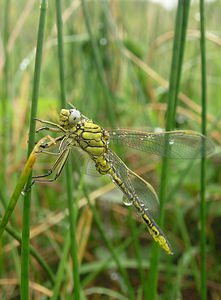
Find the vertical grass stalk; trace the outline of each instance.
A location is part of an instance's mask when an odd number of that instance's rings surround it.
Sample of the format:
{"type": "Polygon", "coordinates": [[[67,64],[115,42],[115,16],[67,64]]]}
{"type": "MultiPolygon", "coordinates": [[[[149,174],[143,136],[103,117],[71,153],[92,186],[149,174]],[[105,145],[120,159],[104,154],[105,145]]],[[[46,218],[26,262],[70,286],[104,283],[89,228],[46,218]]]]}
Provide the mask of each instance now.
{"type": "Polygon", "coordinates": [[[98,46],[96,41],[93,35],[92,30],[89,13],[88,12],[87,3],[86,5],[85,0],[81,0],[84,17],[85,22],[86,26],[89,36],[94,56],[94,61],[100,83],[106,99],[108,114],[110,117],[110,125],[113,127],[115,124],[115,117],[113,108],[114,108],[109,90],[103,69],[103,65],[102,60],[98,46]]]}
{"type": "Polygon", "coordinates": [[[112,256],[114,261],[115,261],[121,275],[126,288],[127,288],[128,295],[128,299],[132,300],[136,298],[135,297],[133,289],[130,282],[126,271],[122,264],[114,247],[109,239],[106,234],[102,224],[100,220],[99,214],[97,212],[94,206],[91,202],[88,195],[86,188],[84,186],[84,193],[91,211],[92,211],[93,215],[93,217],[96,223],[101,236],[112,256]]]}
{"type": "MultiPolygon", "coordinates": [[[[205,196],[206,180],[206,159],[204,154],[205,152],[205,144],[203,140],[202,156],[201,163],[201,169],[200,184],[201,188],[200,199],[200,243],[201,263],[201,287],[200,291],[202,300],[207,300],[206,273],[206,200],[205,196]]],[[[201,79],[202,83],[201,85],[202,89],[201,91],[202,115],[201,114],[202,129],[201,127],[202,134],[206,135],[207,133],[206,127],[207,123],[206,124],[207,108],[207,91],[206,68],[206,51],[205,28],[205,5],[204,0],[200,0],[200,27],[201,37],[200,41],[201,55],[201,74],[202,78],[201,79]]]]}
{"type": "MultiPolygon", "coordinates": [[[[40,17],[39,22],[37,43],[35,63],[33,85],[32,98],[31,109],[30,126],[29,130],[28,151],[28,157],[34,147],[35,139],[35,119],[37,111],[38,97],[39,89],[40,75],[42,56],[43,43],[46,13],[48,2],[47,0],[41,0],[40,11],[40,17]]],[[[24,196],[23,217],[22,237],[21,260],[21,300],[25,300],[29,299],[29,258],[30,236],[30,212],[31,192],[30,188],[24,196]]],[[[32,175],[30,175],[26,186],[30,187],[32,180],[32,175]]]]}
{"type": "MultiPolygon", "coordinates": [[[[80,300],[80,276],[79,271],[78,252],[77,239],[76,241],[77,222],[78,206],[75,200],[74,204],[72,194],[73,190],[72,175],[72,168],[71,164],[66,164],[66,182],[67,196],[69,212],[70,231],[71,249],[71,254],[73,265],[74,290],[74,300],[80,300]]],[[[66,106],[65,88],[64,63],[63,37],[62,15],[61,0],[56,0],[57,25],[58,52],[59,72],[60,83],[61,99],[61,108],[67,107],[66,106]]]]}
{"type": "MultiPolygon", "coordinates": [[[[0,93],[1,101],[1,107],[2,111],[1,126],[1,156],[2,156],[0,170],[1,194],[0,200],[4,208],[6,209],[6,203],[7,193],[5,188],[6,186],[6,169],[8,157],[8,152],[7,150],[9,133],[8,135],[8,119],[9,115],[8,108],[9,107],[8,102],[9,99],[8,94],[8,65],[9,57],[7,48],[9,33],[9,27],[10,5],[10,0],[5,2],[4,7],[3,36],[3,42],[5,61],[4,59],[3,76],[3,80],[1,81],[2,89],[0,87],[1,95],[0,93]]],[[[3,264],[4,257],[2,251],[2,239],[0,242],[0,276],[1,276],[3,264]]]]}
{"type": "MultiPolygon", "coordinates": [[[[8,43],[9,31],[10,5],[10,0],[5,2],[4,12],[3,37],[4,54],[5,58],[4,62],[3,73],[1,103],[2,108],[1,133],[1,149],[2,153],[1,168],[0,176],[2,187],[6,187],[6,171],[8,152],[8,143],[9,131],[8,133],[9,127],[9,103],[8,105],[9,97],[8,93],[9,71],[9,58],[7,46],[8,43]]],[[[6,197],[7,197],[5,188],[2,188],[2,198],[1,196],[3,206],[6,207],[6,197]]]]}
{"type": "MultiPolygon", "coordinates": [[[[190,0],[185,1],[179,0],[178,5],[175,24],[175,32],[171,67],[170,76],[168,96],[167,116],[166,123],[166,130],[171,130],[174,128],[177,103],[177,98],[179,89],[183,58],[185,44],[187,25],[190,0]]],[[[150,275],[149,276],[147,298],[148,300],[152,300],[156,299],[157,293],[158,271],[160,252],[158,245],[154,244],[151,259],[150,275]]],[[[160,212],[159,225],[163,228],[164,220],[164,212],[166,195],[167,185],[167,179],[168,159],[164,157],[162,164],[161,178],[160,193],[160,212]]]]}
{"type": "MultiPolygon", "coordinates": [[[[45,271],[47,273],[48,277],[53,285],[54,281],[54,276],[53,272],[49,266],[42,257],[39,253],[34,247],[30,246],[30,252],[31,254],[36,260],[39,264],[45,271]]],[[[14,239],[15,240],[19,242],[20,245],[21,243],[21,237],[19,233],[13,228],[9,226],[8,225],[5,229],[14,239]]]]}
{"type": "Polygon", "coordinates": [[[58,270],[56,275],[56,279],[55,284],[53,288],[53,295],[51,298],[51,300],[55,300],[59,299],[60,294],[60,290],[62,282],[64,278],[64,274],[66,267],[67,262],[67,258],[70,247],[70,233],[68,232],[67,231],[64,243],[62,256],[60,262],[58,270]]]}

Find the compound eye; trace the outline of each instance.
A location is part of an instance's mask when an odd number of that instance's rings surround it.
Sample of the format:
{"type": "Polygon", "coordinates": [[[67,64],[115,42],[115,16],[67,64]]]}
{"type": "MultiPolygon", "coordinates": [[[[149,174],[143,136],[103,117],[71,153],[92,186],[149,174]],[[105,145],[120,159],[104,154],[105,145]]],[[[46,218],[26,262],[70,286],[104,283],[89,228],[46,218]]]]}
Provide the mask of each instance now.
{"type": "Polygon", "coordinates": [[[79,122],[81,118],[81,114],[78,110],[74,109],[70,109],[70,115],[68,121],[69,119],[69,124],[71,125],[75,125],[79,122]]]}

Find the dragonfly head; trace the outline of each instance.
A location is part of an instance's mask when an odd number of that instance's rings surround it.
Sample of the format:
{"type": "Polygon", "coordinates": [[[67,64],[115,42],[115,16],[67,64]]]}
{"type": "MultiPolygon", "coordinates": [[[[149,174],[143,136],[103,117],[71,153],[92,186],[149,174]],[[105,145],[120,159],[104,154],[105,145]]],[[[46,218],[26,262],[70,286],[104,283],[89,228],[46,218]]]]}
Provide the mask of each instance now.
{"type": "Polygon", "coordinates": [[[68,120],[70,125],[72,126],[73,124],[73,126],[77,124],[81,119],[82,116],[81,115],[80,111],[77,111],[79,110],[72,108],[74,109],[70,109],[69,112],[69,116],[68,120]]]}
{"type": "Polygon", "coordinates": [[[76,125],[82,118],[83,117],[80,112],[75,108],[71,108],[73,109],[62,109],[60,113],[59,120],[59,124],[66,129],[70,128],[76,125]]]}

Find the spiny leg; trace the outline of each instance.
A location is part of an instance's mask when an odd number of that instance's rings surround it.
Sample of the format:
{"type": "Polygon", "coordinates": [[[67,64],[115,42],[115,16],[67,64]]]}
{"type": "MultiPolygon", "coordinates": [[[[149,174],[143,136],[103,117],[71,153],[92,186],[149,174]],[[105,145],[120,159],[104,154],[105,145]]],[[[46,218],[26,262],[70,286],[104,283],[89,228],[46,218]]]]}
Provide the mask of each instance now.
{"type": "Polygon", "coordinates": [[[60,155],[60,152],[53,152],[42,150],[41,150],[37,153],[42,154],[44,154],[58,156],[60,155]]]}
{"type": "Polygon", "coordinates": [[[60,132],[61,130],[60,129],[51,127],[44,126],[39,128],[35,131],[37,133],[44,130],[49,131],[56,132],[60,132]]]}
{"type": "MultiPolygon", "coordinates": [[[[41,144],[39,148],[47,149],[55,145],[59,142],[63,140],[65,137],[65,135],[61,135],[63,136],[60,136],[56,138],[52,138],[51,136],[47,136],[50,141],[45,143],[41,144]]],[[[36,153],[41,153],[45,152],[46,153],[44,150],[40,150],[36,153]]]]}
{"type": "Polygon", "coordinates": [[[63,152],[61,152],[57,159],[55,161],[51,168],[49,169],[47,173],[35,176],[33,176],[34,181],[33,179],[32,185],[36,182],[51,182],[56,180],[60,175],[67,160],[70,152],[70,148],[66,148],[63,152]],[[46,179],[42,179],[49,176],[51,175],[56,171],[54,178],[46,179]]]}
{"type": "MultiPolygon", "coordinates": [[[[67,130],[66,130],[61,126],[60,125],[53,122],[48,121],[39,119],[37,118],[35,118],[35,120],[43,124],[47,124],[55,127],[58,129],[60,129],[60,131],[67,132],[67,130]]],[[[44,126],[46,127],[41,127],[42,129],[40,130],[49,130],[53,131],[52,129],[54,128],[50,127],[44,126]]]]}
{"type": "MultiPolygon", "coordinates": [[[[42,150],[38,150],[38,153],[41,154],[41,153],[45,154],[54,155],[58,156],[58,157],[53,164],[46,174],[39,175],[35,176],[33,176],[34,179],[32,183],[33,186],[34,182],[50,182],[56,180],[58,176],[59,176],[68,157],[70,150],[69,145],[65,145],[67,146],[61,151],[59,146],[59,152],[55,153],[48,151],[42,150]],[[41,178],[47,177],[54,173],[56,169],[58,169],[57,173],[56,173],[54,178],[50,179],[43,179],[41,178]]],[[[49,148],[55,145],[59,142],[63,142],[65,135],[55,138],[55,139],[50,136],[47,136],[50,141],[41,145],[41,148],[46,149],[44,148],[49,148]]]]}

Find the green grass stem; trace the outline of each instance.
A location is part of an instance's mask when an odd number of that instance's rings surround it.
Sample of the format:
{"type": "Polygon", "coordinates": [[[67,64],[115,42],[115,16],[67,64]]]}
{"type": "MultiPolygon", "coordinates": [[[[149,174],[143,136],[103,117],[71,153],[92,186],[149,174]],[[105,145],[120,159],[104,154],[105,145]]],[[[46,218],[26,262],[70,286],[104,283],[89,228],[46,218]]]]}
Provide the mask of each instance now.
{"type": "MultiPolygon", "coordinates": [[[[78,247],[76,238],[77,226],[78,205],[77,201],[73,201],[73,195],[72,197],[73,192],[72,167],[70,163],[66,165],[66,182],[67,198],[69,213],[70,232],[71,250],[71,254],[73,265],[74,290],[74,299],[80,300],[80,276],[79,272],[78,251],[78,247]]],[[[58,54],[59,70],[60,86],[61,98],[60,100],[61,108],[66,108],[65,84],[64,75],[65,71],[64,66],[64,61],[63,38],[62,12],[61,2],[60,0],[56,0],[57,26],[58,54]]]]}
{"type": "MultiPolygon", "coordinates": [[[[28,151],[28,157],[34,147],[35,141],[35,120],[37,113],[38,96],[39,92],[40,74],[42,57],[43,43],[45,25],[46,13],[48,4],[48,0],[41,0],[40,9],[40,17],[39,22],[37,43],[34,73],[33,84],[32,98],[31,107],[30,126],[29,130],[28,151]]],[[[24,196],[23,217],[22,238],[21,261],[21,291],[20,289],[21,296],[21,300],[29,300],[29,264],[30,230],[30,216],[31,194],[31,190],[30,188],[24,196]]],[[[27,183],[27,187],[31,186],[32,179],[32,175],[30,175],[27,183]]]]}
{"type": "MultiPolygon", "coordinates": [[[[9,81],[9,61],[10,57],[8,54],[8,49],[7,49],[9,34],[9,28],[10,10],[10,6],[11,0],[5,2],[4,12],[3,37],[4,53],[5,59],[4,63],[3,72],[1,103],[3,115],[2,114],[1,125],[2,125],[1,130],[1,152],[2,156],[1,165],[0,179],[1,179],[2,186],[6,186],[6,169],[8,158],[8,150],[9,143],[8,145],[9,127],[10,127],[9,122],[10,117],[9,112],[9,103],[8,105],[9,99],[8,87],[9,81]]],[[[1,198],[4,208],[6,208],[7,189],[2,189],[2,198],[1,198]]]]}
{"type": "MultiPolygon", "coordinates": [[[[41,266],[44,269],[52,283],[54,283],[55,280],[53,272],[49,266],[42,257],[39,253],[34,247],[30,245],[30,253],[36,260],[41,266]]],[[[5,229],[11,236],[21,244],[21,236],[15,229],[8,225],[7,225],[5,229]]]]}
{"type": "Polygon", "coordinates": [[[24,187],[27,182],[32,170],[33,166],[35,162],[36,156],[34,152],[29,156],[29,158],[18,180],[14,191],[10,199],[7,207],[3,216],[2,220],[0,224],[0,239],[10,218],[13,212],[19,198],[20,197],[24,187]]]}
{"type": "Polygon", "coordinates": [[[62,7],[61,2],[60,0],[56,0],[56,15],[57,31],[57,35],[58,55],[59,70],[60,90],[60,102],[61,108],[65,108],[66,106],[65,84],[64,64],[64,58],[63,39],[63,32],[62,13],[62,7]]]}
{"type": "MultiPolygon", "coordinates": [[[[105,270],[108,266],[110,264],[113,262],[112,256],[110,251],[110,255],[104,259],[101,263],[99,261],[99,265],[92,271],[94,272],[88,272],[89,275],[84,278],[82,282],[82,287],[86,286],[96,278],[99,274],[100,273],[105,270]]],[[[132,237],[128,237],[120,246],[118,246],[116,250],[115,249],[117,255],[119,255],[133,242],[132,237]]],[[[82,269],[84,269],[84,266],[82,266],[82,269]]]]}
{"type": "Polygon", "coordinates": [[[140,231],[139,233],[139,228],[137,228],[137,225],[133,217],[132,212],[132,207],[130,207],[130,211],[129,214],[130,214],[129,218],[129,222],[132,240],[133,240],[133,244],[135,252],[137,263],[137,268],[139,272],[140,278],[140,284],[143,288],[145,284],[144,272],[142,266],[142,259],[141,250],[139,242],[139,237],[140,231]]]}
{"type": "Polygon", "coordinates": [[[177,265],[176,269],[176,273],[174,277],[174,274],[172,275],[173,277],[171,278],[173,282],[172,283],[171,288],[168,299],[179,299],[181,287],[182,287],[183,282],[182,280],[185,275],[189,273],[189,268],[190,268],[195,255],[196,255],[196,249],[192,248],[189,248],[184,254],[177,265]]]}
{"type": "Polygon", "coordinates": [[[53,290],[53,295],[50,300],[54,300],[59,299],[61,285],[64,278],[65,270],[67,266],[67,263],[68,253],[70,249],[70,234],[68,231],[66,234],[65,241],[63,246],[63,250],[59,266],[58,271],[57,269],[56,279],[53,290]]]}
{"type": "MultiPolygon", "coordinates": [[[[206,272],[206,194],[205,196],[206,190],[206,159],[204,154],[205,152],[205,142],[203,144],[201,163],[200,190],[201,188],[200,197],[200,238],[201,270],[201,284],[200,295],[202,300],[207,300],[206,272]]],[[[205,27],[206,29],[205,22],[205,0],[200,0],[200,28],[201,36],[200,40],[201,58],[201,88],[202,86],[201,93],[201,103],[202,107],[201,120],[202,126],[201,130],[202,134],[206,135],[207,131],[206,126],[207,128],[207,78],[206,55],[206,48],[205,27]]]]}
{"type": "Polygon", "coordinates": [[[84,17],[85,22],[86,26],[89,36],[94,56],[94,61],[98,76],[104,95],[106,103],[107,110],[110,117],[109,119],[110,121],[110,125],[113,127],[115,124],[115,117],[113,108],[113,104],[109,90],[105,76],[102,61],[101,55],[98,47],[97,42],[93,34],[92,29],[89,12],[88,11],[88,6],[87,8],[88,2],[86,5],[85,0],[81,0],[84,17]]]}
{"type": "MultiPolygon", "coordinates": [[[[175,119],[177,103],[177,99],[179,88],[182,66],[186,35],[187,25],[187,20],[183,21],[188,15],[187,11],[189,10],[189,1],[185,1],[180,0],[178,3],[176,19],[175,24],[175,32],[173,48],[173,53],[171,66],[169,86],[168,97],[167,113],[166,124],[166,130],[172,130],[175,125],[175,119]],[[182,27],[185,25],[185,28],[182,27]]],[[[150,275],[149,275],[147,299],[152,300],[156,299],[157,295],[158,270],[160,255],[160,250],[157,245],[153,245],[153,249],[151,258],[151,262],[150,275]]],[[[160,198],[160,213],[159,224],[162,228],[164,223],[166,193],[167,187],[168,159],[164,158],[162,162],[161,180],[159,196],[160,198]]]]}
{"type": "Polygon", "coordinates": [[[114,248],[110,240],[107,236],[105,232],[105,230],[98,214],[94,206],[90,201],[89,197],[88,196],[87,190],[84,187],[84,193],[86,197],[88,204],[93,214],[93,217],[96,223],[101,236],[112,256],[114,260],[115,261],[120,273],[121,273],[126,289],[127,287],[128,299],[135,299],[135,297],[134,292],[125,269],[122,265],[117,253],[114,248]]]}

